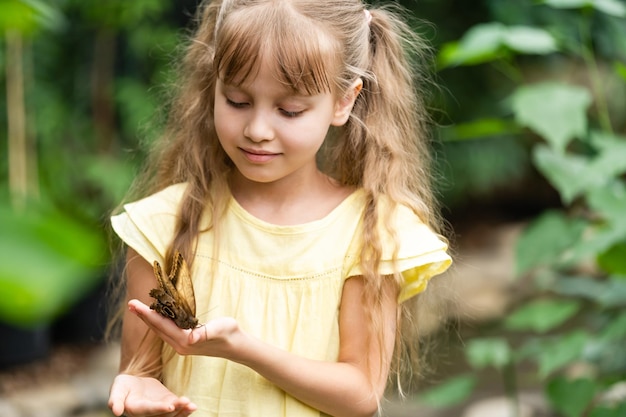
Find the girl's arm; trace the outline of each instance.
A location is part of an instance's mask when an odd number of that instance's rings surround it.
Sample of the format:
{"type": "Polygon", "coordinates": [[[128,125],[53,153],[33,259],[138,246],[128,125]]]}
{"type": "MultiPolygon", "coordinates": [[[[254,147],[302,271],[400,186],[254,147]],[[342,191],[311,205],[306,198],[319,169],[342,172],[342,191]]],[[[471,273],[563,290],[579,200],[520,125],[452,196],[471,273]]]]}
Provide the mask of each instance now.
{"type": "MultiPolygon", "coordinates": [[[[143,321],[126,309],[123,316],[121,342],[120,372],[147,376],[160,377],[160,358],[162,341],[143,321]],[[139,348],[143,350],[141,356],[135,356],[139,348]],[[142,363],[134,362],[140,358],[142,363]]],[[[130,247],[127,252],[125,273],[127,281],[126,296],[126,303],[132,299],[136,299],[146,304],[150,304],[149,291],[157,286],[153,271],[152,266],[130,247]]]]}
{"type": "Polygon", "coordinates": [[[363,279],[357,277],[346,280],[342,296],[339,321],[340,333],[340,349],[338,362],[326,362],[307,359],[274,347],[242,331],[233,318],[218,318],[192,330],[180,330],[171,320],[165,319],[142,303],[131,300],[129,307],[179,353],[222,357],[248,366],[300,401],[333,416],[371,416],[378,410],[378,400],[382,397],[386,384],[396,333],[397,290],[394,281],[390,279],[383,287],[383,322],[380,327],[383,332],[382,336],[369,334],[367,307],[362,304],[363,279]]]}
{"type": "MultiPolygon", "coordinates": [[[[160,374],[162,340],[141,320],[127,309],[124,314],[122,327],[120,373],[115,379],[111,388],[109,400],[109,407],[117,417],[124,413],[140,416],[146,415],[155,416],[189,416],[197,407],[187,398],[177,396],[164,387],[158,379],[160,374]]],[[[150,302],[149,291],[157,285],[151,266],[133,250],[129,248],[127,253],[125,274],[127,279],[126,301],[133,299],[138,299],[145,303],[150,302]]]]}

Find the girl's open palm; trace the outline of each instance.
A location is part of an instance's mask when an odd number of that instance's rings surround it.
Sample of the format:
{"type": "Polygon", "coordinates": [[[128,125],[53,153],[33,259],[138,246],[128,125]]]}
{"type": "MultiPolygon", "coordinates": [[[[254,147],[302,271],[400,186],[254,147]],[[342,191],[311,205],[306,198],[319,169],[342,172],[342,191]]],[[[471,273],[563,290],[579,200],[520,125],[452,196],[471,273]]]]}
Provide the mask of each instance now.
{"type": "Polygon", "coordinates": [[[187,397],[178,397],[166,388],[161,382],[154,378],[150,377],[141,377],[125,374],[121,374],[116,377],[112,386],[109,401],[109,407],[112,411],[114,415],[119,416],[123,414],[130,417],[150,416],[169,417],[183,417],[188,416],[196,410],[196,406],[187,397]]]}

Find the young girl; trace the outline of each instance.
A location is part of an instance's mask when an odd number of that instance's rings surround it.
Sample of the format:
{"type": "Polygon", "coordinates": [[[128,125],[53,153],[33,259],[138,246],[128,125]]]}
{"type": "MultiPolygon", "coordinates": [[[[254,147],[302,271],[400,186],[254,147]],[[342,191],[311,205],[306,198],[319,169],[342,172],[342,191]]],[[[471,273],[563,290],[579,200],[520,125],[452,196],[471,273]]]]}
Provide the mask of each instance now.
{"type": "Polygon", "coordinates": [[[404,347],[411,346],[411,305],[431,277],[444,271],[451,262],[444,240],[436,234],[437,220],[429,187],[424,110],[410,52],[424,51],[398,13],[389,8],[368,8],[359,0],[223,0],[202,5],[197,30],[184,59],[181,91],[173,105],[169,128],[148,166],[152,168],[138,188],[147,197],[124,206],[124,212],[112,218],[113,228],[128,247],[126,266],[127,308],[123,318],[121,371],[111,387],[110,406],[115,415],[142,416],[273,416],[358,416],[376,414],[391,370],[399,369],[404,347]],[[148,307],[150,290],[157,286],[151,265],[156,259],[168,272],[174,253],[179,251],[190,265],[196,302],[196,315],[202,324],[186,331],[148,307]]]}

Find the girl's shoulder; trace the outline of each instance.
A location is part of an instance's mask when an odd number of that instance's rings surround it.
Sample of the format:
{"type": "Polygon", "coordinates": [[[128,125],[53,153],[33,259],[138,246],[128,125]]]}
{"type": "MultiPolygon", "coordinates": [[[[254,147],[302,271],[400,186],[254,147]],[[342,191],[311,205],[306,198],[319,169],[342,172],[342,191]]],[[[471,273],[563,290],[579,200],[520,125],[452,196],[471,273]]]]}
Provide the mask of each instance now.
{"type": "Polygon", "coordinates": [[[187,183],[177,183],[169,186],[152,194],[138,200],[123,205],[125,211],[128,213],[134,212],[147,214],[176,212],[179,205],[187,188],[187,183]]]}

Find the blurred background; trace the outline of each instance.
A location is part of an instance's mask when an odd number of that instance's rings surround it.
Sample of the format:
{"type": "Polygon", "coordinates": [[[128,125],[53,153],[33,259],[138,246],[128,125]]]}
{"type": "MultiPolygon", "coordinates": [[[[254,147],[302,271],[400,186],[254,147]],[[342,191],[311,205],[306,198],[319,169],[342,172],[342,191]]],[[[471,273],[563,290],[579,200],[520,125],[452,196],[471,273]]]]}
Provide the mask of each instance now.
{"type": "MultiPolygon", "coordinates": [[[[415,15],[414,28],[434,45],[436,83],[429,102],[436,123],[433,141],[438,191],[456,260],[453,270],[434,282],[423,304],[427,373],[410,391],[402,406],[392,399],[386,407],[390,416],[503,416],[626,417],[626,44],[626,3],[622,0],[406,0],[401,3],[415,15]]],[[[0,416],[105,416],[108,388],[117,367],[117,344],[102,342],[107,311],[108,278],[112,270],[108,215],[121,201],[149,146],[162,128],[163,108],[180,42],[186,35],[198,0],[0,0],[0,162],[0,416]]]]}

